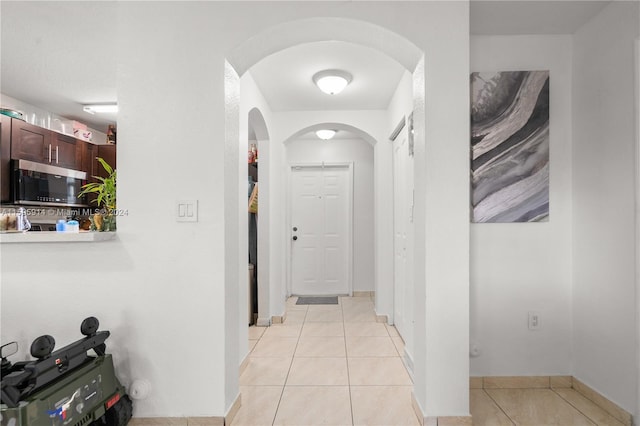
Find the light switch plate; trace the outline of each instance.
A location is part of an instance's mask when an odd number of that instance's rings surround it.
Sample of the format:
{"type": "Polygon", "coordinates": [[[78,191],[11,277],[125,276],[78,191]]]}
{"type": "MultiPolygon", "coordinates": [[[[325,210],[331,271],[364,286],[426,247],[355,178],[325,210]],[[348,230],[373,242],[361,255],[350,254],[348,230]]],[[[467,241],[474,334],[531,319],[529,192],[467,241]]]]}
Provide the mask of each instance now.
{"type": "Polygon", "coordinates": [[[176,218],[178,222],[198,222],[198,200],[179,200],[176,204],[176,218]]]}

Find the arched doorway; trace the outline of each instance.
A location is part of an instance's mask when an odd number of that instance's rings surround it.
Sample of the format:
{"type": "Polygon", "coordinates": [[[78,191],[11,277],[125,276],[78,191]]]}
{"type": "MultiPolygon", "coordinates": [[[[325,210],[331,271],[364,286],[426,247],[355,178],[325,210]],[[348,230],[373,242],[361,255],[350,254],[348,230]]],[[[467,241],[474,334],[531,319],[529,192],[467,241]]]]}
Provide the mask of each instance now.
{"type": "Polygon", "coordinates": [[[253,275],[255,296],[249,297],[255,317],[252,321],[260,325],[265,325],[269,316],[269,294],[270,290],[269,279],[269,234],[268,230],[270,197],[269,196],[269,134],[265,120],[259,108],[253,107],[248,114],[248,144],[250,148],[246,151],[251,151],[251,144],[255,144],[257,156],[248,165],[248,173],[254,185],[259,182],[259,201],[260,214],[249,213],[249,263],[253,265],[253,275]]]}
{"type": "Polygon", "coordinates": [[[364,296],[375,295],[375,256],[374,189],[374,148],[377,140],[368,132],[346,123],[322,122],[299,130],[285,140],[287,179],[287,229],[291,237],[286,247],[287,275],[287,294],[300,295],[306,290],[308,294],[317,295],[321,293],[364,296]],[[314,131],[330,128],[336,132],[331,140],[320,140],[314,131]],[[309,230],[304,224],[326,229],[328,233],[315,236],[315,232],[309,230]],[[311,219],[299,209],[309,204],[314,205],[311,219]],[[305,270],[310,263],[312,268],[302,281],[299,276],[301,269],[305,270]],[[320,196],[308,197],[308,191],[315,192],[320,196]],[[309,180],[317,179],[317,185],[309,185],[309,180]],[[319,256],[307,256],[312,251],[317,252],[319,256]],[[319,253],[327,253],[326,257],[319,253]]]}
{"type": "MultiPolygon", "coordinates": [[[[421,51],[405,39],[375,25],[354,20],[337,18],[312,18],[279,25],[261,33],[240,46],[227,56],[229,68],[235,76],[226,82],[239,81],[238,73],[243,74],[263,57],[288,47],[309,41],[326,40],[342,40],[354,43],[360,43],[387,53],[404,65],[413,76],[413,96],[412,103],[415,115],[414,123],[416,150],[422,161],[426,157],[425,146],[425,67],[421,51]],[[356,27],[363,31],[352,30],[356,27]],[[371,37],[373,33],[380,37],[371,37]]],[[[391,197],[392,185],[390,179],[378,189],[375,209],[379,219],[375,227],[387,228],[385,233],[377,235],[376,246],[376,261],[389,265],[393,255],[389,255],[389,249],[393,246],[391,197]]],[[[427,231],[424,221],[429,219],[424,214],[427,196],[426,185],[423,180],[420,187],[416,187],[416,204],[423,215],[420,219],[421,223],[416,228],[416,233],[420,234],[415,246],[421,249],[416,257],[425,257],[424,235],[427,231]]],[[[424,372],[426,366],[425,341],[423,334],[420,343],[420,369],[419,400],[424,401],[425,389],[430,386],[425,385],[424,372]]],[[[437,277],[443,273],[440,267],[427,272],[423,266],[413,271],[417,282],[426,282],[426,276],[437,277]]],[[[276,311],[284,302],[285,291],[270,292],[272,311],[276,311]]],[[[376,278],[378,282],[388,282],[393,279],[393,267],[377,271],[376,278]]],[[[276,223],[273,216],[270,228],[272,235],[280,235],[284,241],[283,225],[276,223]]],[[[414,298],[417,307],[423,309],[426,291],[423,287],[414,298]]],[[[271,141],[280,141],[286,138],[287,134],[280,134],[278,129],[272,129],[271,141]]],[[[420,318],[421,325],[419,333],[437,333],[431,328],[425,330],[425,318],[420,318]]],[[[376,168],[391,169],[391,155],[385,165],[376,160],[376,168]]],[[[441,239],[439,235],[427,245],[429,250],[441,239]]],[[[440,218],[440,209],[433,209],[433,218],[440,218]]],[[[275,163],[282,160],[274,156],[271,170],[276,169],[275,163]]],[[[431,189],[433,197],[438,198],[442,192],[431,189]]],[[[439,254],[431,257],[431,264],[445,254],[439,254]]],[[[285,247],[281,241],[275,248],[281,250],[285,247]]],[[[434,150],[438,152],[442,151],[439,142],[434,150]]],[[[426,176],[423,168],[419,174],[422,179],[426,176]]],[[[376,139],[385,140],[389,134],[376,139]]],[[[433,231],[431,224],[428,228],[433,231]]],[[[275,264],[272,258],[271,265],[275,264]]],[[[233,107],[226,109],[232,111],[233,107]]]]}

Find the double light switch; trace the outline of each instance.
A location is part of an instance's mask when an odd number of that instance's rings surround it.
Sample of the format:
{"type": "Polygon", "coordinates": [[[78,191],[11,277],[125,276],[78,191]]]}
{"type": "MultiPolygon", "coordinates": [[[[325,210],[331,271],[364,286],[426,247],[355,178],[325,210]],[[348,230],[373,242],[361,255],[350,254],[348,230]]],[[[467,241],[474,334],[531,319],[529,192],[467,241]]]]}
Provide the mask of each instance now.
{"type": "Polygon", "coordinates": [[[177,222],[198,222],[198,200],[181,200],[177,202],[177,222]]]}

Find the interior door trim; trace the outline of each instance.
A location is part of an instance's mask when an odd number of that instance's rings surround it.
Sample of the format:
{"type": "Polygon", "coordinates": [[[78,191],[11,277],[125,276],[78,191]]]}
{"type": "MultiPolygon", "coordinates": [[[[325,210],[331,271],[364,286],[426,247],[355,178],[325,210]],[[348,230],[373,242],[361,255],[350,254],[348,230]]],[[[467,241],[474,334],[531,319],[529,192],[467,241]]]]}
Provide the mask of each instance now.
{"type": "Polygon", "coordinates": [[[354,205],[353,201],[354,197],[353,178],[353,162],[322,162],[318,163],[291,163],[287,166],[286,203],[285,231],[283,235],[286,252],[285,258],[286,276],[286,299],[292,295],[292,252],[291,248],[292,234],[292,220],[291,216],[292,204],[292,198],[291,194],[292,184],[292,176],[293,170],[317,168],[344,168],[348,170],[347,175],[347,199],[349,211],[347,226],[347,268],[348,296],[353,296],[353,223],[354,205]]]}

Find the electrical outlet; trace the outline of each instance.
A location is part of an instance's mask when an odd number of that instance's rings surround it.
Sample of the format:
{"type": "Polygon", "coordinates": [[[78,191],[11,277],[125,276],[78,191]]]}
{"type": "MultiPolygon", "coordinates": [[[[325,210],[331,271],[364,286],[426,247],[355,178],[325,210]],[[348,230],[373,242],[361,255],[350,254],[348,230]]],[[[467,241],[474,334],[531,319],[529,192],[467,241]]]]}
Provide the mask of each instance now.
{"type": "Polygon", "coordinates": [[[538,312],[535,312],[531,311],[529,312],[528,313],[528,326],[529,330],[536,330],[540,329],[540,316],[538,312]]]}

